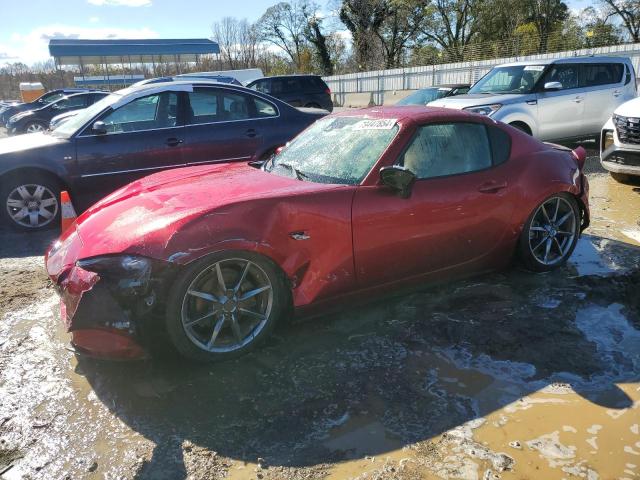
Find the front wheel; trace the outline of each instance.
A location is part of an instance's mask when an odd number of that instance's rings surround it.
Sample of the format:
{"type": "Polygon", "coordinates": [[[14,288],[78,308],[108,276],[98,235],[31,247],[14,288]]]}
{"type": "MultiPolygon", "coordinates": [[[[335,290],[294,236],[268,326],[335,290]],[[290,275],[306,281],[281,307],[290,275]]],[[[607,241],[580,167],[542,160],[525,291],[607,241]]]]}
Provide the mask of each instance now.
{"type": "Polygon", "coordinates": [[[519,252],[521,260],[528,269],[541,272],[552,270],[566,263],[576,246],[580,230],[580,213],[576,200],[569,194],[557,194],[548,198],[537,207],[529,218],[523,229],[519,244],[519,252]]]}
{"type": "Polygon", "coordinates": [[[230,251],[213,254],[195,262],[180,275],[172,288],[167,307],[166,325],[169,336],[176,349],[184,356],[193,360],[206,362],[229,359],[245,354],[266,339],[279,319],[288,311],[288,290],[283,275],[271,261],[257,254],[239,251],[230,251]]]}
{"type": "Polygon", "coordinates": [[[33,174],[15,175],[8,178],[3,178],[0,190],[0,197],[2,212],[0,216],[4,217],[7,224],[12,227],[20,230],[35,231],[41,230],[55,226],[59,224],[58,220],[60,215],[59,201],[60,189],[59,183],[53,178],[44,174],[34,173],[33,174]]]}
{"type": "Polygon", "coordinates": [[[39,122],[31,122],[26,125],[25,124],[24,131],[26,133],[31,133],[44,132],[47,128],[45,125],[39,122]]]}

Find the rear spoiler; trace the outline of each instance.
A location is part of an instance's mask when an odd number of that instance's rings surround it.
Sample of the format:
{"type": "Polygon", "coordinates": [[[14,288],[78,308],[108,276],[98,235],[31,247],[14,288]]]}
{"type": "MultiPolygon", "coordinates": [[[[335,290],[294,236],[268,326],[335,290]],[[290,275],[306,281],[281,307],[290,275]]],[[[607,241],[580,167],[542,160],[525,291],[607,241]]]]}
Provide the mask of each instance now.
{"type": "Polygon", "coordinates": [[[580,170],[583,170],[586,159],[586,150],[581,146],[579,146],[575,149],[571,149],[565,146],[547,142],[543,142],[547,145],[554,149],[567,152],[572,154],[577,163],[580,170]]]}

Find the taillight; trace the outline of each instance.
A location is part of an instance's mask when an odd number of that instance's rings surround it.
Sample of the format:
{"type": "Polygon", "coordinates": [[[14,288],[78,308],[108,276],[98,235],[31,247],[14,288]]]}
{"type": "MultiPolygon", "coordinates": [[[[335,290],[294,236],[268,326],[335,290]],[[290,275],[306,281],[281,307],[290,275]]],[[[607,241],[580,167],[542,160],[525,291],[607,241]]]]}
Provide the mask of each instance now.
{"type": "Polygon", "coordinates": [[[331,95],[331,89],[327,87],[326,92],[325,90],[326,94],[331,95]]]}
{"type": "Polygon", "coordinates": [[[572,149],[572,153],[577,162],[578,166],[581,171],[583,170],[586,158],[586,150],[581,146],[580,146],[573,150],[572,149]]]}

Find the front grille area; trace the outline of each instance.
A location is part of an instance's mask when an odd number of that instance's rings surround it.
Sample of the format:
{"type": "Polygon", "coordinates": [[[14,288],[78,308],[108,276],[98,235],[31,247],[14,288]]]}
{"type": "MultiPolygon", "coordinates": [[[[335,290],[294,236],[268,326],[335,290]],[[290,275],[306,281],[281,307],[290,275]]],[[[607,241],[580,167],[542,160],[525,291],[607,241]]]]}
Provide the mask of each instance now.
{"type": "Polygon", "coordinates": [[[627,166],[640,167],[640,152],[619,151],[615,151],[602,160],[609,162],[615,163],[623,166],[627,166]]]}
{"type": "Polygon", "coordinates": [[[619,140],[622,143],[640,145],[640,117],[626,117],[617,115],[613,115],[613,119],[619,140]]]}

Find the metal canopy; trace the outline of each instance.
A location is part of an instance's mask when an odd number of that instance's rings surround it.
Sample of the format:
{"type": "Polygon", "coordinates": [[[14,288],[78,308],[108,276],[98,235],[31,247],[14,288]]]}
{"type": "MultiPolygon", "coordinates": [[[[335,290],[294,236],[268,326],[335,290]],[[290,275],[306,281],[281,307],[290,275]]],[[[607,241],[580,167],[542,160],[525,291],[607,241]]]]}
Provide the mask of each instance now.
{"type": "Polygon", "coordinates": [[[94,64],[149,63],[176,62],[196,62],[199,55],[208,54],[219,54],[220,50],[217,42],[207,39],[117,39],[101,40],[79,39],[50,39],[49,44],[50,55],[54,57],[57,65],[69,65],[78,66],[94,64]]]}

